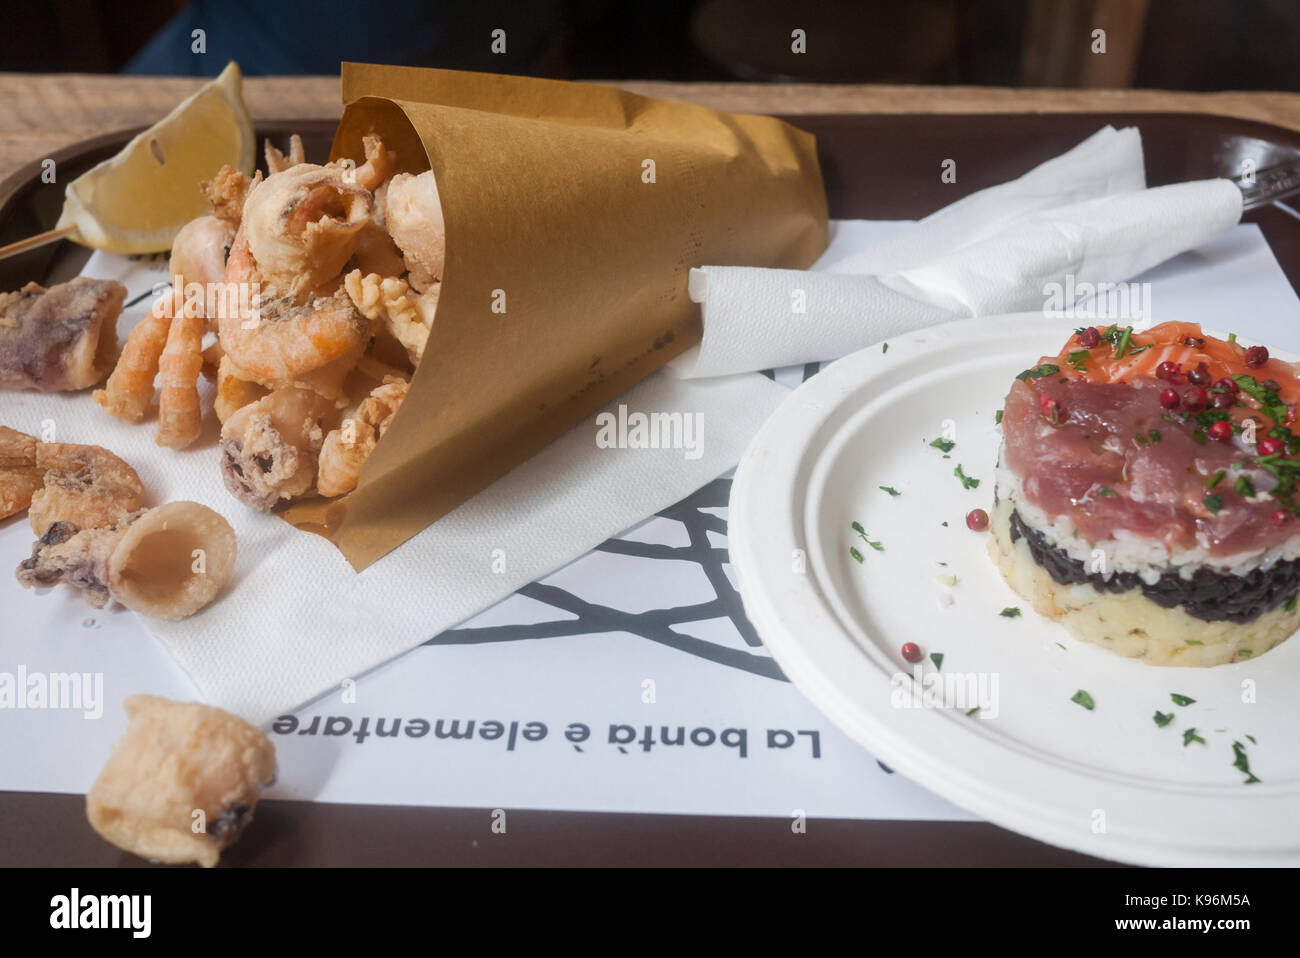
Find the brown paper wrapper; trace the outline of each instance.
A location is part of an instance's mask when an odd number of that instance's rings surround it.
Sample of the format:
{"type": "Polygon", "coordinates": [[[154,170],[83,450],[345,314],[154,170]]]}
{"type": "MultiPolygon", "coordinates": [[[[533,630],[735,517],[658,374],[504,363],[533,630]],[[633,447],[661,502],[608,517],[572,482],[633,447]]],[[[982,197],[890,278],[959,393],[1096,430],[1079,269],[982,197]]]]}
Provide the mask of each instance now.
{"type": "Polygon", "coordinates": [[[362,160],[361,137],[375,131],[397,155],[400,171],[434,170],[446,225],[446,262],[435,322],[403,407],[368,460],[356,490],[339,499],[299,501],[283,513],[295,525],[329,537],[357,570],[363,569],[491,483],[700,339],[699,309],[687,296],[688,269],[707,264],[807,269],[827,244],[827,206],[812,136],[769,117],[730,114],[592,85],[477,73],[345,63],[342,68],[343,113],[331,156],[362,160]]]}

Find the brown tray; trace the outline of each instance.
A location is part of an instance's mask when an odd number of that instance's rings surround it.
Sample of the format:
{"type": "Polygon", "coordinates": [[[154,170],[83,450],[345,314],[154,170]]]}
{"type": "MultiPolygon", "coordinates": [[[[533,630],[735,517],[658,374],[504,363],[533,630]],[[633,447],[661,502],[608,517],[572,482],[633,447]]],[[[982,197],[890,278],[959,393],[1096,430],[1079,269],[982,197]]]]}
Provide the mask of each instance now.
{"type": "MultiPolygon", "coordinates": [[[[792,834],[788,819],[512,811],[509,835],[492,835],[490,810],[268,801],[259,806],[257,825],[222,858],[231,865],[702,865],[1077,866],[1108,864],[1031,840],[990,824],[835,820],[813,821],[804,835],[792,834]]],[[[972,192],[1010,179],[1072,146],[1105,124],[1141,127],[1149,185],[1238,174],[1242,161],[1251,158],[1259,169],[1300,155],[1300,133],[1263,123],[1199,114],[1001,114],[993,115],[847,115],[786,117],[792,124],[816,133],[832,218],[916,219],[972,192]],[[945,158],[957,161],[957,183],[942,184],[939,171],[945,158]]],[[[0,792],[0,820],[19,827],[0,828],[0,865],[102,866],[143,864],[94,837],[85,819],[82,796],[0,792]]],[[[39,159],[0,182],[0,245],[52,228],[62,203],[62,185],[119,149],[136,131],[124,131],[81,143],[54,154],[59,184],[42,184],[39,159]]],[[[59,281],[76,274],[89,253],[67,242],[0,261],[0,289],[14,289],[29,281],[59,281]]],[[[1300,219],[1272,206],[1252,211],[1243,219],[1259,224],[1294,289],[1300,290],[1300,219]]],[[[284,148],[290,132],[301,132],[309,160],[326,158],[335,126],[327,121],[268,121],[257,129],[284,148]]]]}

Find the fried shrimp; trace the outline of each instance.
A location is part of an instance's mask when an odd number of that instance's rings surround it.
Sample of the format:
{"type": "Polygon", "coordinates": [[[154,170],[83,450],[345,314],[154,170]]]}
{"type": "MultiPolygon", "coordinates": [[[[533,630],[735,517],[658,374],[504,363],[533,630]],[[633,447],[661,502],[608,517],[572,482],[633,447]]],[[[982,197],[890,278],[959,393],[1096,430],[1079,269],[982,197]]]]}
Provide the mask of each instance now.
{"type": "Polygon", "coordinates": [[[354,270],[345,277],[345,288],[360,313],[373,322],[381,322],[387,330],[405,349],[412,364],[417,364],[422,357],[436,310],[440,285],[434,282],[424,294],[414,293],[404,279],[373,274],[362,276],[360,270],[354,270]]]}
{"type": "Polygon", "coordinates": [[[335,414],[333,403],[311,390],[286,386],[234,413],[223,425],[221,443],[223,479],[228,490],[241,501],[259,510],[269,511],[282,499],[291,499],[309,492],[315,482],[318,458],[328,418],[335,414]]]}
{"type": "Polygon", "coordinates": [[[345,418],[339,427],[331,431],[326,437],[320,451],[317,490],[323,496],[330,497],[340,495],[355,488],[366,460],[390,425],[407,393],[408,383],[403,379],[387,377],[359,405],[354,415],[345,418]]]}
{"type": "Polygon", "coordinates": [[[0,426],[0,520],[29,508],[34,492],[43,485],[44,470],[37,466],[36,457],[37,440],[33,437],[5,426],[0,426]]]}
{"type": "Polygon", "coordinates": [[[290,148],[288,157],[272,144],[269,138],[264,141],[264,152],[268,171],[272,174],[278,173],[305,161],[305,154],[301,136],[295,133],[290,136],[290,148]]]}
{"type": "MultiPolygon", "coordinates": [[[[269,387],[294,384],[308,386],[336,399],[342,398],[342,381],[364,351],[370,335],[369,324],[356,308],[338,280],[308,294],[300,304],[265,287],[254,305],[219,318],[218,334],[233,376],[269,387]]],[[[233,253],[227,277],[235,276],[240,262],[233,253]]]]}
{"type": "Polygon", "coordinates": [[[123,704],[130,723],[86,796],[86,814],[91,826],[102,838],[119,848],[148,859],[171,863],[196,862],[204,867],[215,867],[223,850],[235,841],[252,819],[262,787],[273,781],[276,763],[274,746],[262,731],[230,713],[198,703],[181,703],[150,695],[132,695],[123,704]]]}
{"type": "Polygon", "coordinates": [[[235,228],[232,224],[213,215],[195,218],[180,229],[173,244],[169,262],[169,270],[174,288],[181,289],[190,284],[198,284],[206,288],[224,281],[227,256],[235,235],[235,228]]]}
{"type": "Polygon", "coordinates": [[[159,361],[159,411],[156,441],[158,445],[182,449],[194,441],[201,429],[201,413],[197,382],[203,366],[202,343],[204,318],[186,305],[175,309],[166,344],[159,361]]]}
{"type": "Polygon", "coordinates": [[[165,347],[178,296],[174,292],[164,300],[154,303],[154,307],[132,329],[116,365],[102,390],[96,390],[91,397],[112,416],[128,422],[137,422],[143,419],[153,396],[153,383],[158,370],[160,357],[165,347]]]}
{"type": "Polygon", "coordinates": [[[43,472],[43,487],[33,493],[28,517],[36,536],[43,536],[55,522],[70,522],[78,529],[112,526],[125,516],[141,508],[144,500],[143,486],[134,468],[109,451],[99,446],[41,442],[36,446],[36,467],[43,472]]]}
{"type": "Polygon", "coordinates": [[[445,226],[436,182],[430,170],[417,175],[396,174],[389,183],[385,196],[384,224],[403,255],[409,275],[410,284],[418,293],[426,292],[434,282],[441,279],[445,262],[445,226]]]}
{"type": "Polygon", "coordinates": [[[232,368],[233,364],[229,358],[224,356],[220,359],[216,376],[216,394],[214,402],[214,409],[219,421],[223,424],[238,410],[258,400],[267,394],[267,389],[255,383],[243,380],[236,376],[232,368]]]}

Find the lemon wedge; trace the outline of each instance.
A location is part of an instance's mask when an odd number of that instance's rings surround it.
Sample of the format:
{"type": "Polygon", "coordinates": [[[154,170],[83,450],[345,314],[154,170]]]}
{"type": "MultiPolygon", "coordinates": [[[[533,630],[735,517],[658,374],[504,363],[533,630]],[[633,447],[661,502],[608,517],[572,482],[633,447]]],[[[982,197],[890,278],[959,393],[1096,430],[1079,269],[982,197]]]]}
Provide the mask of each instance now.
{"type": "Polygon", "coordinates": [[[198,184],[213,177],[225,163],[250,175],[255,163],[255,136],[252,121],[241,95],[242,76],[237,63],[231,61],[220,75],[178,105],[170,114],[131,140],[119,153],[89,170],[67,186],[63,210],[56,228],[72,227],[75,231],[69,238],[88,246],[122,254],[152,253],[168,250],[181,226],[210,210],[198,184]]]}

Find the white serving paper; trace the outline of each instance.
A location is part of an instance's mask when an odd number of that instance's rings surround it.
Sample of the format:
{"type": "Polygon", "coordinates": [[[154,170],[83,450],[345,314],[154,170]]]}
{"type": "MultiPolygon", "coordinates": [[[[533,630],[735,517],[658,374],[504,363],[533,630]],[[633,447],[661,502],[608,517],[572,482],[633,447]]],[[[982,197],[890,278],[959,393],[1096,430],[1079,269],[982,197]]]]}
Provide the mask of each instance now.
{"type": "MultiPolygon", "coordinates": [[[[747,642],[733,617],[707,608],[718,592],[697,563],[676,557],[691,542],[683,523],[657,515],[540,580],[541,598],[514,593],[453,630],[293,711],[298,727],[272,722],[280,776],[269,796],[359,803],[786,816],[801,808],[811,817],[963,819],[969,815],[885,769],[826,721],[790,684],[764,673],[766,651],[747,642]],[[663,727],[670,735],[746,730],[748,755],[720,744],[664,745],[663,727]],[[443,721],[443,735],[378,737],[379,719],[443,721]],[[510,723],[543,722],[548,732],[541,741],[510,740],[510,723]],[[668,630],[647,628],[657,614],[677,620],[668,630]],[[570,726],[586,726],[588,739],[572,743],[570,726]],[[462,735],[474,720],[471,738],[450,738],[453,721],[462,735]],[[640,744],[649,723],[654,741],[648,751],[640,744]],[[618,743],[631,728],[638,738],[630,746],[618,743]],[[785,731],[796,737],[789,748],[767,747],[786,741],[785,731]],[[637,549],[663,550],[651,556],[626,554],[637,549]],[[593,610],[584,616],[552,603],[593,610]],[[358,741],[363,719],[370,734],[358,741]]],[[[33,595],[0,575],[0,671],[38,673],[76,672],[102,676],[101,696],[88,718],[78,709],[9,710],[0,714],[0,788],[75,793],[86,790],[125,724],[120,702],[137,691],[186,700],[204,697],[138,617],[122,609],[92,610],[65,589],[33,595]]],[[[1145,274],[1158,318],[1176,316],[1300,351],[1300,304],[1256,226],[1242,226],[1145,274]]],[[[913,223],[834,222],[829,257],[909,233],[913,223]]],[[[30,543],[25,519],[0,523],[0,554],[16,554],[30,543]]],[[[810,371],[778,369],[777,383],[793,387],[810,371]]],[[[725,506],[704,506],[686,513],[726,518],[725,506]]],[[[708,543],[725,550],[726,535],[709,530],[708,543]]]]}

